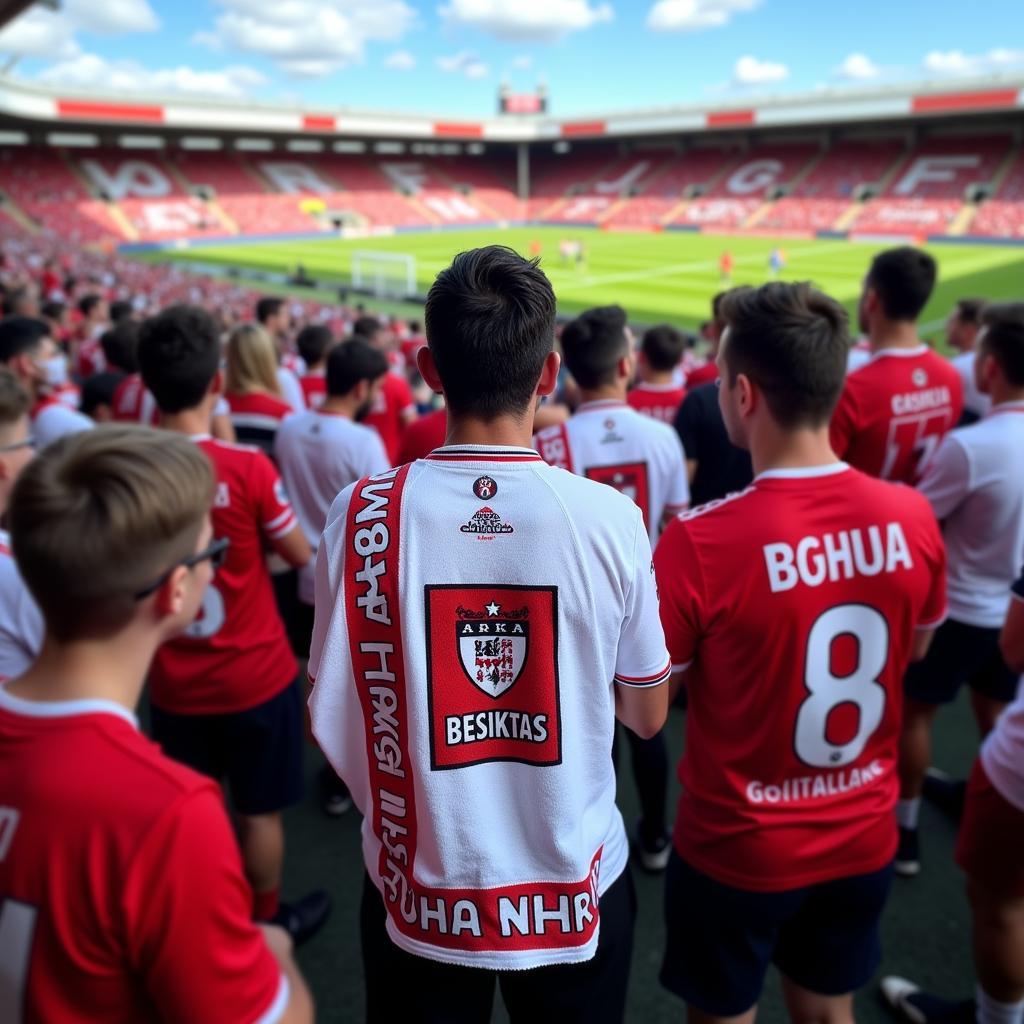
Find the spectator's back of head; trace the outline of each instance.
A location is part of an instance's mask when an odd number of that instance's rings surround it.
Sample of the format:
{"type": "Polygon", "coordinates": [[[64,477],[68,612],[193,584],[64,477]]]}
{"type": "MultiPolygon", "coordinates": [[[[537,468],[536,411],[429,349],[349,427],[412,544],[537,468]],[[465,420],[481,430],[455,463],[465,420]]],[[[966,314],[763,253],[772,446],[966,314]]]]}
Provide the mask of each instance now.
{"type": "Polygon", "coordinates": [[[160,409],[166,413],[175,413],[197,407],[206,396],[219,370],[220,344],[216,323],[210,314],[200,307],[180,304],[169,307],[143,323],[140,329],[137,353],[138,363],[144,383],[152,393],[160,409]]]}
{"type": "Polygon", "coordinates": [[[48,632],[61,640],[106,637],[124,628],[140,607],[135,596],[194,552],[213,496],[213,473],[205,454],[185,437],[144,427],[119,425],[67,435],[47,447],[22,474],[13,491],[9,512],[14,552],[22,575],[45,618],[48,632]]]}
{"type": "Polygon", "coordinates": [[[110,304],[110,308],[109,315],[111,323],[116,324],[132,318],[134,310],[133,303],[127,300],[116,300],[110,304]]]}
{"type": "Polygon", "coordinates": [[[982,316],[982,333],[979,346],[981,357],[989,356],[994,359],[1007,383],[1012,389],[1024,389],[1024,302],[1006,302],[987,305],[982,316]]]}
{"type": "Polygon", "coordinates": [[[263,391],[280,396],[281,390],[278,376],[277,353],[273,339],[265,329],[255,324],[248,323],[239,325],[232,330],[228,337],[225,386],[227,392],[240,395],[263,391]]]}
{"type": "Polygon", "coordinates": [[[302,328],[296,339],[296,345],[299,355],[309,368],[320,363],[334,344],[334,337],[330,329],[323,325],[313,324],[302,328]]]}
{"type": "Polygon", "coordinates": [[[915,321],[923,310],[934,289],[937,275],[937,266],[935,261],[926,251],[908,246],[885,250],[874,257],[865,281],[865,290],[874,292],[883,316],[890,321],[915,321]]]}
{"type": "Polygon", "coordinates": [[[495,245],[460,253],[446,270],[441,271],[430,290],[425,307],[425,326],[429,349],[443,385],[448,407],[456,415],[471,415],[488,421],[503,415],[525,416],[554,343],[555,299],[550,283],[535,260],[526,260],[510,248],[495,245]]]}
{"type": "Polygon", "coordinates": [[[115,322],[115,326],[105,331],[101,338],[101,345],[108,367],[121,371],[127,374],[135,373],[138,369],[137,352],[140,325],[131,319],[115,322]]]}
{"type": "Polygon", "coordinates": [[[641,351],[647,364],[652,370],[662,372],[673,370],[681,361],[687,345],[687,337],[671,325],[661,324],[650,328],[644,333],[641,344],[641,351]]]}
{"type": "Polygon", "coordinates": [[[614,305],[589,309],[565,326],[561,336],[561,345],[568,370],[582,390],[595,390],[613,383],[617,376],[619,362],[630,354],[626,312],[622,307],[614,305]]]}
{"type": "Polygon", "coordinates": [[[374,343],[377,339],[378,334],[382,331],[383,326],[380,320],[371,315],[361,315],[355,321],[352,328],[352,332],[353,336],[361,338],[370,343],[374,343]]]}
{"type": "Polygon", "coordinates": [[[43,320],[31,317],[17,316],[9,316],[0,320],[0,363],[6,364],[20,355],[33,353],[38,350],[44,339],[50,336],[50,326],[43,320]]]}
{"type": "Polygon", "coordinates": [[[82,316],[88,318],[94,315],[99,315],[103,301],[102,296],[96,293],[89,293],[81,297],[78,303],[78,310],[82,316]]]}
{"type": "MultiPolygon", "coordinates": [[[[827,426],[844,384],[849,344],[847,313],[838,302],[807,284],[770,283],[761,287],[737,289],[723,300],[722,311],[726,325],[723,354],[724,366],[722,389],[734,392],[739,376],[744,375],[762,394],[774,421],[784,430],[827,426]]],[[[723,400],[723,413],[732,438],[737,441],[736,426],[726,409],[731,403],[723,400]]]]}
{"type": "Polygon", "coordinates": [[[383,377],[388,371],[388,363],[384,354],[371,346],[364,339],[356,337],[333,348],[328,355],[326,376],[327,394],[332,397],[339,397],[347,395],[362,381],[373,382],[383,377]]]}
{"type": "Polygon", "coordinates": [[[256,319],[259,324],[266,325],[269,320],[280,313],[285,304],[282,298],[274,296],[266,296],[258,299],[255,310],[256,319]]]}

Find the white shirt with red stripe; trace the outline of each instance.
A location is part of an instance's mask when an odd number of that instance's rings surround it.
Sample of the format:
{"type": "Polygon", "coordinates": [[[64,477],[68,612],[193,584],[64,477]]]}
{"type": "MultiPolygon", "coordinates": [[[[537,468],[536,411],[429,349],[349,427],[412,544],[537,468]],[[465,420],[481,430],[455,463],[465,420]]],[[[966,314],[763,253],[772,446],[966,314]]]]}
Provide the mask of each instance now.
{"type": "MultiPolygon", "coordinates": [[[[304,533],[315,554],[331,507],[339,492],[360,478],[385,471],[390,463],[378,433],[341,415],[314,410],[307,410],[285,420],[278,431],[275,442],[275,459],[304,533]]],[[[299,598],[307,604],[314,604],[315,561],[299,570],[299,598]]]]}
{"type": "Polygon", "coordinates": [[[271,460],[256,448],[225,443],[204,435],[194,439],[213,464],[217,484],[211,516],[214,536],[231,540],[225,560],[204,595],[203,604],[194,623],[183,634],[159,647],[149,676],[151,701],[162,710],[180,714],[220,714],[247,710],[274,697],[295,679],[296,665],[277,607],[264,555],[268,546],[297,527],[297,519],[271,460]]]}
{"type": "Polygon", "coordinates": [[[316,572],[316,622],[309,664],[313,733],[362,812],[364,861],[385,902],[391,940],[411,953],[446,962],[491,969],[519,969],[591,959],[598,940],[599,898],[627,866],[628,842],[616,799],[611,756],[616,686],[657,686],[667,681],[669,665],[658,615],[650,546],[638,508],[626,498],[547,464],[531,449],[452,446],[346,489],[333,505],[319,551],[316,572]]]}
{"type": "Polygon", "coordinates": [[[652,546],[656,543],[664,516],[684,511],[690,501],[683,445],[672,427],[641,414],[624,403],[616,401],[595,401],[582,404],[567,423],[555,425],[539,432],[534,440],[538,451],[551,464],[612,487],[631,498],[642,512],[652,546]]]}
{"type": "Polygon", "coordinates": [[[0,679],[14,678],[22,674],[33,662],[41,649],[44,631],[44,624],[38,608],[21,576],[11,551],[9,533],[0,530],[0,679]]]}
{"type": "Polygon", "coordinates": [[[905,674],[915,628],[934,628],[946,614],[945,553],[939,529],[927,501],[913,489],[880,481],[840,463],[817,467],[772,470],[759,475],[748,489],[680,515],[665,531],[655,554],[661,613],[674,666],[682,672],[688,698],[685,752],[680,765],[681,796],[675,823],[674,845],[687,864],[725,884],[751,891],[783,891],[882,869],[896,853],[897,767],[905,674]]]}
{"type": "Polygon", "coordinates": [[[30,411],[32,437],[38,451],[59,438],[65,435],[91,429],[94,425],[93,421],[83,414],[70,408],[56,397],[51,395],[39,399],[30,411]]]}

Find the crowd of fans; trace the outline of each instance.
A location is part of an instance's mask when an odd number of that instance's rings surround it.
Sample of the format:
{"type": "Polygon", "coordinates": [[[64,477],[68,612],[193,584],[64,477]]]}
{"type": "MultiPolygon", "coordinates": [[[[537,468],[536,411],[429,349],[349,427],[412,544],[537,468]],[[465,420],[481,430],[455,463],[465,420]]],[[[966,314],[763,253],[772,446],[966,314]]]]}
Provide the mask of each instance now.
{"type": "Polygon", "coordinates": [[[332,910],[324,890],[283,898],[284,809],[303,798],[306,697],[327,814],[362,813],[365,873],[360,925],[369,1020],[488,1021],[497,985],[514,1020],[623,1020],[636,904],[628,860],[665,876],[666,943],[661,979],[698,1020],[753,1021],[768,966],[778,966],[792,1019],[843,1024],[881,961],[877,926],[895,874],[910,879],[928,865],[917,826],[923,796],[962,821],[957,857],[968,877],[978,986],[973,1000],[949,1004],[896,977],[882,982],[887,1000],[911,1022],[1024,1023],[1024,707],[1016,688],[1024,663],[1024,487],[1024,304],[962,299],[949,314],[950,360],[921,343],[916,323],[936,284],[936,262],[916,248],[885,250],[868,267],[853,339],[843,307],[804,283],[731,288],[715,298],[703,343],[664,323],[634,336],[621,306],[594,307],[556,329],[554,293],[537,264],[497,245],[459,255],[432,285],[421,326],[350,308],[269,296],[179,269],[14,239],[2,244],[0,354],[0,678],[0,1009],[5,1020],[310,1021],[314,1004],[291,953],[320,930],[332,910]],[[931,768],[931,723],[966,683],[983,746],[969,784],[931,768]],[[628,833],[615,803],[616,720],[625,727],[642,817],[628,833]],[[682,799],[671,814],[664,725],[671,699],[687,709],[682,799]],[[147,685],[150,744],[134,714],[147,685]]]}

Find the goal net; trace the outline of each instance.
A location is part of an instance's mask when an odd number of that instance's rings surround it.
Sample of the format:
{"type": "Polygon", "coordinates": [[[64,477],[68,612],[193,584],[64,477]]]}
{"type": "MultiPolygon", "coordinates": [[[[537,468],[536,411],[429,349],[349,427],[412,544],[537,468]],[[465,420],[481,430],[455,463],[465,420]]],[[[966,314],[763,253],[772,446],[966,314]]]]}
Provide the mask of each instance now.
{"type": "Polygon", "coordinates": [[[390,298],[406,298],[416,294],[416,261],[414,255],[370,250],[358,250],[352,253],[351,282],[354,290],[367,292],[379,297],[390,298]]]}

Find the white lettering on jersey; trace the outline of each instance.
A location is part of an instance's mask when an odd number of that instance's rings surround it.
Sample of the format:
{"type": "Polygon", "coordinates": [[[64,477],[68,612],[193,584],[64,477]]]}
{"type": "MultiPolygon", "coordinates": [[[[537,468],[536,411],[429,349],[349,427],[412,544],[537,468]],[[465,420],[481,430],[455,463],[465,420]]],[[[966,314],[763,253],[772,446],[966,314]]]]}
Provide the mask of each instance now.
{"type": "Polygon", "coordinates": [[[783,165],[780,161],[772,159],[761,159],[744,165],[735,171],[728,179],[727,188],[729,192],[739,195],[749,195],[763,190],[769,186],[776,183],[783,169],[783,165]]]}
{"type": "Polygon", "coordinates": [[[911,196],[920,184],[927,182],[947,183],[954,180],[958,169],[977,167],[981,161],[979,155],[954,155],[946,156],[937,155],[918,157],[892,191],[899,196],[911,196]]]}
{"type": "Polygon", "coordinates": [[[4,860],[8,854],[20,817],[20,813],[17,809],[10,807],[0,807],[0,863],[4,860]]]}
{"type": "Polygon", "coordinates": [[[329,194],[335,190],[318,176],[310,166],[296,161],[265,161],[260,163],[260,169],[271,181],[279,191],[290,194],[309,192],[322,195],[329,194]]]}
{"type": "Polygon", "coordinates": [[[747,785],[746,794],[749,804],[797,803],[812,799],[826,798],[868,785],[887,774],[880,761],[874,760],[866,766],[824,774],[787,779],[775,784],[754,780],[747,785]]]}
{"type": "Polygon", "coordinates": [[[153,164],[143,160],[129,160],[121,163],[113,174],[109,174],[96,160],[85,159],[80,162],[82,168],[97,187],[116,202],[129,197],[146,198],[164,198],[172,193],[171,183],[166,174],[153,164]]]}
{"type": "Polygon", "coordinates": [[[952,405],[952,400],[949,388],[943,386],[920,391],[894,395],[891,401],[893,415],[903,415],[952,405]]]}
{"type": "Polygon", "coordinates": [[[893,522],[886,525],[884,536],[881,527],[872,524],[865,531],[858,528],[802,538],[794,549],[789,543],[781,542],[765,545],[763,550],[771,591],[777,593],[790,590],[800,583],[815,588],[827,580],[834,582],[857,575],[868,577],[914,567],[901,523],[893,522]]]}

